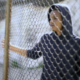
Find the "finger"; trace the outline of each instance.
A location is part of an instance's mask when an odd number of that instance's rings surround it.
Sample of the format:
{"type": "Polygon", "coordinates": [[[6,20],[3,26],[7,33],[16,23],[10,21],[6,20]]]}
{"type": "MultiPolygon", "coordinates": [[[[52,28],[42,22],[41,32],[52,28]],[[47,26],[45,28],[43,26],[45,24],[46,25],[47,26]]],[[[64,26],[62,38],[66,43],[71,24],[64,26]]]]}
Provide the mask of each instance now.
{"type": "Polygon", "coordinates": [[[0,42],[4,43],[6,41],[4,39],[0,42]]]}
{"type": "Polygon", "coordinates": [[[4,48],[4,44],[2,44],[3,49],[4,48]]]}

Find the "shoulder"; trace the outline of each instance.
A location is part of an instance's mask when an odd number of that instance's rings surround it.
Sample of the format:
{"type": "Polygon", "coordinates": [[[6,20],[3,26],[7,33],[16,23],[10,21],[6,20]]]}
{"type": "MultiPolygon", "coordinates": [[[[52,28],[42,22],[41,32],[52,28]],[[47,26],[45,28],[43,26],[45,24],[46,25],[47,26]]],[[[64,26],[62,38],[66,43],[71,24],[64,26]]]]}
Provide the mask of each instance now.
{"type": "Polygon", "coordinates": [[[57,38],[55,37],[54,33],[49,33],[51,34],[45,34],[41,37],[41,41],[45,41],[55,39],[57,38]]]}

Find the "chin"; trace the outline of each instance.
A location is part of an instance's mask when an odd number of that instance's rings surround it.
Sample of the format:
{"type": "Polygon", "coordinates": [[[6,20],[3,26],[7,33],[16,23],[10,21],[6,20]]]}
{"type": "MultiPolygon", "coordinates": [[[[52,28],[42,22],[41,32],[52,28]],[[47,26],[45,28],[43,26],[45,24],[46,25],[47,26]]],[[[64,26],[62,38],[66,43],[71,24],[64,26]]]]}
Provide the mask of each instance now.
{"type": "Polygon", "coordinates": [[[52,29],[52,31],[56,31],[56,29],[52,29]]]}

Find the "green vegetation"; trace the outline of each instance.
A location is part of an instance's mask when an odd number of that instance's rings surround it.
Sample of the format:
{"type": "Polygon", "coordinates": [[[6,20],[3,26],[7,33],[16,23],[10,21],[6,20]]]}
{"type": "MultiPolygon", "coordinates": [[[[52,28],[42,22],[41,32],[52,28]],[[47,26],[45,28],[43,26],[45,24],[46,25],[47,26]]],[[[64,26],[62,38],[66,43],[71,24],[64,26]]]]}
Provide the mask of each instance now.
{"type": "Polygon", "coordinates": [[[21,68],[21,67],[17,61],[12,61],[11,63],[11,67],[20,68],[21,68]]]}
{"type": "MultiPolygon", "coordinates": [[[[12,60],[11,65],[11,67],[16,68],[22,68],[18,62],[14,60],[12,60]]],[[[43,68],[43,67],[42,63],[40,66],[28,68],[29,69],[36,69],[43,68]]]]}
{"type": "Polygon", "coordinates": [[[41,65],[37,67],[27,68],[30,69],[36,69],[43,68],[43,65],[41,65]]]}

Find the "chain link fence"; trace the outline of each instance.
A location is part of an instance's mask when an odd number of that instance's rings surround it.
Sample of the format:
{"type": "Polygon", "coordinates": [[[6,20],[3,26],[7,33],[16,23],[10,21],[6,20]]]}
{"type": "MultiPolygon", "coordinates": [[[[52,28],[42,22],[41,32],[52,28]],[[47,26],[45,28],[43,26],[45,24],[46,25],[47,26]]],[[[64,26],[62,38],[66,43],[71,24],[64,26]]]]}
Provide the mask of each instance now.
{"type": "Polygon", "coordinates": [[[4,79],[3,78],[3,57],[4,51],[1,45],[1,41],[4,37],[5,29],[5,21],[4,23],[5,19],[6,7],[6,1],[2,0],[0,0],[0,80],[4,79]]]}
{"type": "MultiPolygon", "coordinates": [[[[25,57],[24,57],[17,53],[13,51],[9,51],[9,69],[8,79],[11,80],[79,80],[80,74],[80,40],[78,37],[78,40],[72,36],[71,31],[70,33],[71,28],[65,28],[65,26],[68,26],[73,28],[73,34],[74,34],[79,37],[80,37],[80,21],[79,17],[80,11],[79,12],[80,4],[79,6],[80,2],[79,0],[33,0],[12,0],[11,15],[10,35],[10,42],[9,40],[10,45],[17,47],[21,49],[28,50],[27,56],[25,57]],[[58,36],[57,33],[52,31],[53,27],[49,27],[55,25],[57,30],[61,32],[61,31],[55,23],[53,24],[51,20],[54,19],[52,18],[51,17],[51,11],[54,10],[54,9],[58,11],[61,15],[65,22],[63,23],[61,23],[59,19],[55,13],[54,17],[56,19],[60,22],[64,29],[64,33],[63,31],[61,37],[58,36]],[[69,17],[69,13],[67,9],[65,8],[62,9],[66,12],[65,13],[60,11],[61,10],[56,7],[55,8],[52,6],[49,11],[49,8],[52,4],[56,4],[64,6],[68,6],[68,8],[69,8],[72,20],[72,24],[71,25],[70,18],[67,17],[67,14],[69,17]],[[50,21],[50,25],[49,23],[48,21],[50,21]],[[37,46],[36,44],[37,42],[37,46]],[[42,53],[42,57],[41,55],[42,53]]],[[[0,4],[0,20],[1,26],[0,26],[3,34],[0,34],[2,40],[3,37],[4,39],[5,15],[6,1],[1,1],[0,4]]],[[[3,61],[0,67],[0,80],[2,80],[3,74],[2,67],[3,69],[3,61]]],[[[1,46],[0,47],[0,51],[3,55],[3,50],[1,46]]]]}

